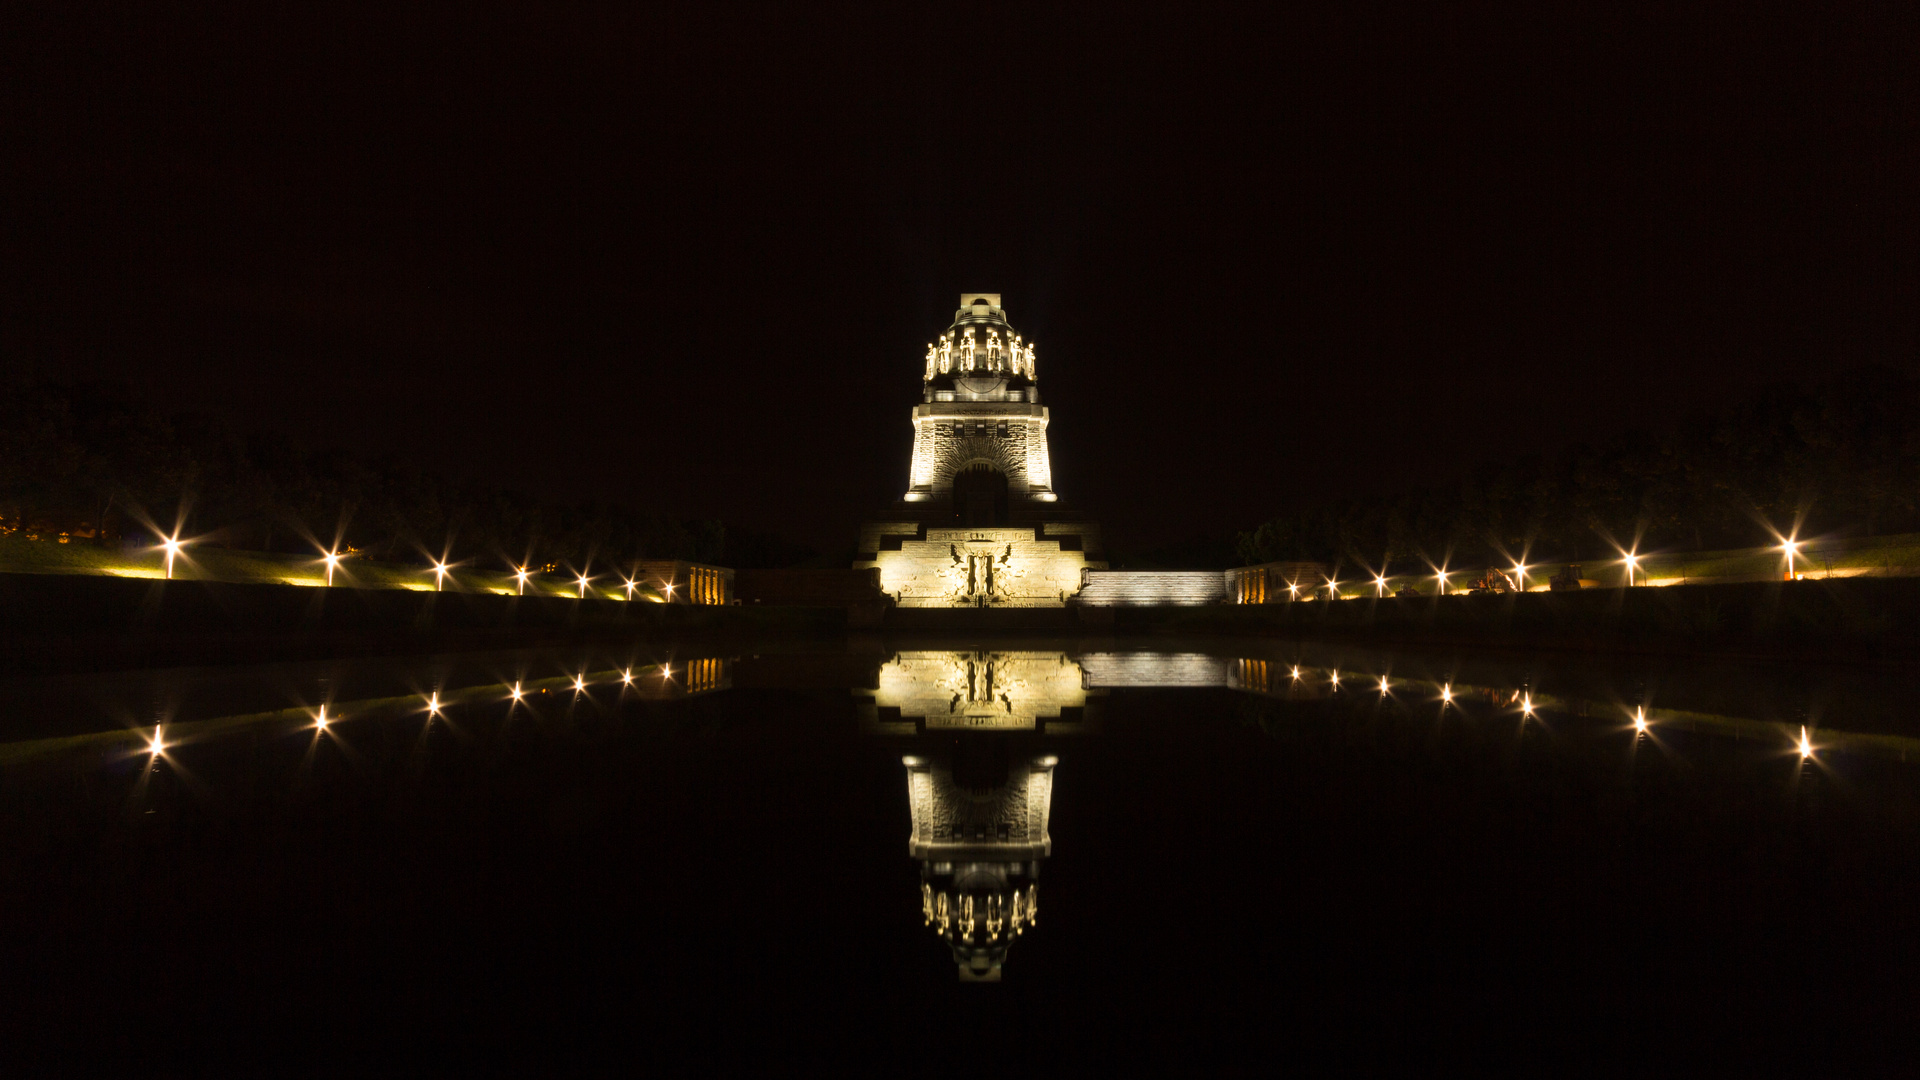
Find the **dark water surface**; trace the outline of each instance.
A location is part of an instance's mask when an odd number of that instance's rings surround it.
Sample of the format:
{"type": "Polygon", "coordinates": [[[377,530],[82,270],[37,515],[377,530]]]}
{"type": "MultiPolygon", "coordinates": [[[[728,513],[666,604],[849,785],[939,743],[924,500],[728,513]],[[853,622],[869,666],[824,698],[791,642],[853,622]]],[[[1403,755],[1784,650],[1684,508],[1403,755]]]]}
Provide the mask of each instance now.
{"type": "Polygon", "coordinates": [[[0,685],[0,946],[12,1067],[73,1072],[127,1062],[166,1072],[475,1071],[780,1069],[862,1060],[922,1073],[1058,1071],[1097,1066],[1237,1064],[1262,1071],[1512,1064],[1555,1073],[1777,1070],[1806,1060],[1906,1072],[1920,967],[1920,725],[1912,674],[1886,671],[1381,653],[1224,641],[1165,645],[1028,641],[859,641],[845,648],[700,654],[652,647],[13,680],[0,685]]]}

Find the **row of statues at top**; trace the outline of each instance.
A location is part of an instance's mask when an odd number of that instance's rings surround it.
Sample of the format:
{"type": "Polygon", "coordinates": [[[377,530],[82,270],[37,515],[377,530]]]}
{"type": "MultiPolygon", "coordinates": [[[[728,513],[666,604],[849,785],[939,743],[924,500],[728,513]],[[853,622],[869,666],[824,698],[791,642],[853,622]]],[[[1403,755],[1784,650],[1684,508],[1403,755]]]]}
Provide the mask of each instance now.
{"type": "Polygon", "coordinates": [[[1006,372],[1035,379],[1035,349],[1016,334],[1003,343],[996,329],[987,328],[984,344],[977,339],[975,328],[968,327],[957,334],[942,334],[937,345],[929,345],[926,355],[926,379],[932,379],[938,373],[979,371],[1006,372]]]}

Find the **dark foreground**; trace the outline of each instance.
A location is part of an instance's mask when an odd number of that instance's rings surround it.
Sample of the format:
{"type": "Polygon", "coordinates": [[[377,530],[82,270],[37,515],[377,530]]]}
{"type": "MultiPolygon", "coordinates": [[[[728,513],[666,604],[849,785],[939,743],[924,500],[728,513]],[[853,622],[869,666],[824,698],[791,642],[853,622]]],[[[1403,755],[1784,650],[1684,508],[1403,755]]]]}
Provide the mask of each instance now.
{"type": "Polygon", "coordinates": [[[1219,643],[1216,658],[1068,655],[1083,701],[1026,729],[943,731],[879,707],[908,655],[1048,657],[1029,640],[1014,650],[973,643],[728,658],[694,685],[618,674],[690,659],[643,647],[0,682],[0,716],[33,715],[33,740],[0,744],[0,951],[9,1073],[386,1071],[800,1070],[855,1061],[929,1074],[1237,1065],[1266,1072],[1520,1066],[1537,1073],[1777,1071],[1810,1063],[1904,1071],[1920,960],[1920,753],[1906,676],[1821,671],[1605,667],[1439,655],[1265,653],[1219,643]],[[1038,922],[1011,946],[999,984],[961,984],[947,947],[924,922],[902,756],[945,754],[987,761],[1058,757],[1038,922]],[[1798,723],[1844,727],[1837,710],[1870,714],[1878,743],[1837,741],[1804,763],[1791,745],[1798,723]],[[1636,736],[1626,706],[1645,700],[1679,710],[1636,736]],[[180,734],[156,762],[138,740],[160,718],[180,734]],[[1154,688],[1197,671],[1242,687],[1154,688]],[[325,699],[338,719],[323,736],[307,712],[325,699]],[[517,680],[530,689],[520,706],[498,691],[517,680]],[[1435,685],[1462,691],[1443,709],[1435,685]]]}

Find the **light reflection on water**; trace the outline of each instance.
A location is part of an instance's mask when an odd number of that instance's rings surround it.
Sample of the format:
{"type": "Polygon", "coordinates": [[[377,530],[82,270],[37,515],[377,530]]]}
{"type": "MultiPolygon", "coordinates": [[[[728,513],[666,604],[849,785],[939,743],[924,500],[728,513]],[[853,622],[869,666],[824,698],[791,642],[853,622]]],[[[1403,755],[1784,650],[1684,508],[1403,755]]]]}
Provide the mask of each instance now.
{"type": "MultiPolygon", "coordinates": [[[[681,655],[668,658],[500,657],[354,668],[312,665],[267,678],[204,672],[187,686],[174,674],[116,676],[49,724],[58,732],[0,743],[0,763],[16,782],[78,768],[114,773],[116,763],[145,759],[125,793],[129,815],[150,813],[154,782],[164,776],[198,797],[240,780],[210,751],[223,742],[304,733],[304,751],[286,783],[299,784],[331,752],[355,773],[367,768],[355,740],[378,727],[418,726],[416,754],[432,755],[437,726],[454,739],[474,739],[530,720],[538,737],[567,738],[570,724],[618,722],[623,706],[719,697],[740,686],[762,691],[823,684],[842,687],[861,732],[892,745],[905,769],[909,859],[918,867],[920,920],[946,944],[962,981],[1000,981],[1013,943],[1036,930],[1042,866],[1051,856],[1056,772],[1072,771],[1078,741],[1101,736],[1103,707],[1117,694],[1232,691],[1255,708],[1248,714],[1264,725],[1302,722],[1302,717],[1364,718],[1415,727],[1447,724],[1510,725],[1515,733],[1615,735],[1629,764],[1645,753],[1684,758],[1672,736],[1746,741],[1766,756],[1800,760],[1791,786],[1849,756],[1904,759],[1920,747],[1918,733],[1891,720],[1897,688],[1873,694],[1870,677],[1848,676],[1838,694],[1818,675],[1774,685],[1769,707],[1756,708],[1752,679],[1735,670],[1691,681],[1683,672],[1574,672],[1533,660],[1474,662],[1339,650],[1220,646],[1190,650],[959,648],[809,655],[681,655]],[[1835,700],[1874,703],[1858,728],[1826,710],[1835,700]],[[350,696],[346,687],[405,687],[403,692],[350,696]],[[1287,712],[1325,706],[1345,711],[1287,712]]],[[[58,710],[46,684],[3,688],[14,715],[23,701],[58,710]]]]}

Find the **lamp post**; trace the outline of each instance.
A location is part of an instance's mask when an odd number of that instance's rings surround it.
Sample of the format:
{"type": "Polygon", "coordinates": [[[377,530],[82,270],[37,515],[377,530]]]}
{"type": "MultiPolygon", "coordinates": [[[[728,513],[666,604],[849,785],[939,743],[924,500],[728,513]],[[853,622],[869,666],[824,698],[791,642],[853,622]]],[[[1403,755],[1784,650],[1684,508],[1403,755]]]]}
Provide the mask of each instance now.
{"type": "Polygon", "coordinates": [[[1795,558],[1801,545],[1797,540],[1789,538],[1782,543],[1781,548],[1786,554],[1787,562],[1786,580],[1794,580],[1794,574],[1795,558]]]}
{"type": "Polygon", "coordinates": [[[1438,595],[1442,596],[1446,595],[1447,577],[1448,572],[1442,568],[1436,575],[1438,583],[1438,595]]]}
{"type": "Polygon", "coordinates": [[[1636,552],[1627,552],[1623,561],[1626,567],[1627,579],[1626,583],[1627,587],[1632,587],[1634,583],[1634,574],[1637,569],[1638,561],[1636,552]]]}
{"type": "Polygon", "coordinates": [[[517,586],[517,590],[516,595],[524,595],[524,590],[531,574],[525,566],[517,568],[515,574],[517,586]]]}
{"type": "Polygon", "coordinates": [[[626,578],[624,581],[626,593],[626,599],[631,602],[638,582],[631,578],[626,578]]]}
{"type": "Polygon", "coordinates": [[[587,587],[590,579],[584,574],[580,574],[577,579],[579,587],[579,598],[584,599],[586,594],[587,587]]]}
{"type": "Polygon", "coordinates": [[[1517,591],[1525,592],[1524,576],[1529,567],[1522,563],[1516,562],[1514,568],[1517,591]]]}
{"type": "Polygon", "coordinates": [[[1376,575],[1375,581],[1377,589],[1377,596],[1382,597],[1386,596],[1387,580],[1384,575],[1376,575]]]}
{"type": "Polygon", "coordinates": [[[342,559],[336,550],[328,552],[324,557],[326,572],[326,583],[330,588],[333,584],[334,572],[342,559]]]}
{"type": "Polygon", "coordinates": [[[448,565],[443,561],[436,561],[434,567],[436,578],[436,592],[443,591],[444,581],[449,571],[448,565]]]}
{"type": "Polygon", "coordinates": [[[175,559],[184,546],[183,542],[179,540],[177,532],[171,537],[163,538],[161,545],[165,553],[165,576],[169,581],[172,577],[175,559]]]}

